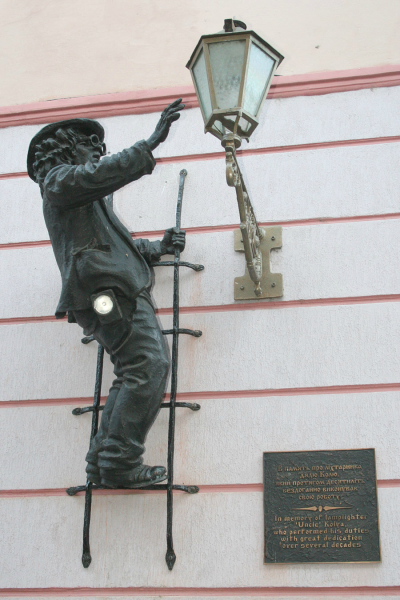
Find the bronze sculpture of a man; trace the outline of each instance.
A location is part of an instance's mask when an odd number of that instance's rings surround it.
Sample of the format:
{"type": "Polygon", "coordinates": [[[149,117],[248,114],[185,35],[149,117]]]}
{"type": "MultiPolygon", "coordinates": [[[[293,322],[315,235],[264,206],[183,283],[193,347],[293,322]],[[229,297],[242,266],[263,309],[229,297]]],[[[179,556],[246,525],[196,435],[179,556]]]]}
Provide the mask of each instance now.
{"type": "Polygon", "coordinates": [[[151,152],[167,137],[172,122],[178,119],[184,106],[179,98],[165,109],[154,132],[147,141],[141,141],[117,154],[105,157],[104,128],[95,120],[73,119],[47,125],[31,140],[27,160],[28,174],[40,187],[43,200],[43,212],[56,260],[61,273],[62,289],[55,317],[61,318],[68,314],[68,321],[78,323],[87,335],[92,335],[109,353],[116,377],[109,392],[98,431],[86,457],[88,479],[94,483],[112,487],[142,488],[166,479],[166,468],[143,465],[142,459],[145,438],[159,410],[169,371],[169,360],[166,345],[155,315],[150,296],[151,278],[151,265],[164,254],[173,254],[176,246],[183,251],[185,244],[185,233],[168,229],[161,241],[134,240],[113,211],[109,196],[118,189],[152,171],[156,164],[151,152]]]}

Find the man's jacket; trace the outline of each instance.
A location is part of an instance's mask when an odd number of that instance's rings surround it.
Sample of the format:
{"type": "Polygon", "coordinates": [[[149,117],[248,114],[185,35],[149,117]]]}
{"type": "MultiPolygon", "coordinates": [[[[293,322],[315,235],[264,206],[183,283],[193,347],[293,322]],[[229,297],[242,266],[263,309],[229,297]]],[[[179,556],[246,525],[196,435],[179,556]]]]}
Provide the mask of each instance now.
{"type": "Polygon", "coordinates": [[[104,158],[99,163],[82,165],[60,165],[53,168],[47,175],[41,187],[44,215],[53,249],[62,278],[62,291],[56,311],[56,318],[62,318],[66,312],[86,309],[92,307],[91,294],[111,288],[129,298],[133,299],[152,283],[149,264],[160,259],[161,251],[160,242],[150,242],[146,240],[133,240],[129,232],[122,224],[113,211],[108,196],[125,185],[153,171],[155,162],[147,142],[142,141],[120,153],[104,158]]]}

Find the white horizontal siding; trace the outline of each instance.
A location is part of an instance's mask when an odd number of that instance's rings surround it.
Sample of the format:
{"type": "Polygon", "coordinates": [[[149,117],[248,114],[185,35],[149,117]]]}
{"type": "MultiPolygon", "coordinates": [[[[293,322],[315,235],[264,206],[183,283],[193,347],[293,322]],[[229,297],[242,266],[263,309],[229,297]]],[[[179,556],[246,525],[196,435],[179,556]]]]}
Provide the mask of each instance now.
{"type": "MultiPolygon", "coordinates": [[[[250,144],[244,143],[243,147],[253,148],[323,142],[330,141],[399,135],[398,118],[398,108],[400,96],[400,87],[391,87],[315,96],[302,96],[268,100],[263,109],[260,123],[252,137],[250,144]]],[[[210,135],[205,135],[200,109],[189,109],[182,113],[179,123],[174,125],[168,138],[155,152],[155,156],[173,156],[221,151],[221,146],[218,140],[210,135]]],[[[106,139],[108,151],[117,152],[139,140],[149,138],[160,116],[160,112],[98,119],[106,129],[106,139]]],[[[0,129],[1,146],[8,149],[0,158],[0,173],[26,171],[26,154],[31,139],[44,125],[33,125],[0,129]]]]}
{"type": "MultiPolygon", "coordinates": [[[[272,251],[270,257],[272,271],[282,273],[284,284],[284,301],[307,299],[394,294],[400,293],[400,243],[400,219],[360,223],[355,222],[316,226],[283,227],[283,249],[272,251]]],[[[3,295],[0,310],[0,318],[54,315],[61,289],[61,278],[51,247],[43,247],[14,249],[0,252],[0,279],[8,293],[3,295]]],[[[207,306],[232,304],[234,300],[233,288],[235,277],[245,274],[245,256],[233,250],[233,231],[189,235],[183,260],[203,264],[206,268],[201,274],[182,268],[180,272],[180,306],[207,306]]],[[[156,268],[153,293],[158,308],[172,307],[172,268],[156,268]]]]}
{"type": "MultiPolygon", "coordinates": [[[[279,310],[261,310],[181,315],[181,327],[203,330],[203,336],[198,339],[188,336],[180,336],[179,392],[219,390],[232,390],[384,383],[399,382],[400,343],[398,333],[400,302],[385,303],[342,306],[304,307],[279,310]]],[[[94,343],[88,347],[80,344],[81,332],[79,326],[66,323],[47,322],[3,326],[0,344],[0,358],[4,384],[1,393],[1,400],[92,396],[96,354],[94,343]]],[[[104,389],[109,385],[112,377],[109,361],[105,360],[104,389]]],[[[171,318],[163,316],[161,320],[165,328],[171,328],[171,318]]]]}
{"type": "MultiPolygon", "coordinates": [[[[385,214],[399,211],[400,174],[398,168],[400,157],[400,143],[384,144],[336,148],[265,155],[253,155],[242,157],[239,162],[258,218],[261,222],[312,218],[354,216],[370,214],[385,214]]],[[[127,186],[115,194],[115,206],[130,230],[142,231],[163,229],[174,224],[179,172],[184,167],[189,172],[186,179],[182,213],[182,227],[209,226],[239,223],[239,218],[235,192],[226,185],[224,159],[188,162],[159,165],[153,174],[127,186]]]]}
{"type": "Polygon", "coordinates": [[[2,587],[56,587],[153,586],[180,587],[294,586],[381,586],[398,585],[399,526],[400,514],[399,490],[394,487],[378,490],[382,563],[353,565],[347,564],[263,565],[263,493],[210,493],[191,496],[182,494],[175,495],[174,526],[174,543],[177,559],[173,572],[169,572],[165,563],[166,496],[162,495],[95,496],[93,501],[91,531],[91,549],[93,561],[89,569],[84,569],[80,563],[84,497],[64,497],[9,499],[0,500],[2,531],[0,542],[2,557],[2,587]]]}
{"type": "Polygon", "coordinates": [[[10,179],[0,180],[0,244],[27,241],[37,241],[49,238],[43,215],[42,206],[42,200],[38,185],[28,178],[22,178],[18,179],[10,179]]]}
{"type": "MultiPolygon", "coordinates": [[[[400,173],[398,167],[400,156],[400,143],[384,144],[336,148],[265,155],[250,155],[240,159],[244,175],[258,218],[261,222],[326,217],[340,217],[399,212],[400,173]]],[[[224,159],[158,165],[153,173],[123,188],[115,194],[115,209],[129,229],[133,231],[161,230],[174,225],[179,176],[180,171],[184,166],[188,171],[183,202],[182,227],[209,226],[240,223],[235,192],[226,185],[224,159]]],[[[28,179],[0,180],[0,243],[6,243],[48,239],[42,213],[42,203],[38,186],[28,179]]]]}
{"type": "MultiPolygon", "coordinates": [[[[175,479],[177,483],[208,485],[262,483],[262,452],[267,451],[293,451],[375,447],[378,479],[400,479],[399,392],[354,394],[222,399],[200,400],[201,410],[195,413],[187,409],[178,409],[176,418],[175,479]]],[[[89,444],[91,413],[73,417],[71,406],[58,406],[9,408],[0,410],[0,438],[2,442],[2,463],[8,466],[0,472],[0,489],[27,489],[64,488],[85,483],[85,457],[89,444]]],[[[145,457],[145,463],[166,465],[168,420],[169,410],[162,409],[148,436],[145,457]]]]}
{"type": "MultiPolygon", "coordinates": [[[[399,585],[399,487],[379,490],[382,563],[374,565],[263,565],[262,493],[202,493],[194,497],[176,494],[174,530],[178,560],[171,574],[165,564],[166,497],[161,495],[94,496],[91,535],[93,565],[85,571],[80,562],[84,497],[1,498],[2,587],[150,587],[323,586],[330,587],[399,585]]],[[[179,391],[228,391],[399,382],[399,303],[387,303],[264,310],[187,314],[181,316],[181,326],[204,330],[202,339],[181,336],[179,391]]],[[[398,392],[351,394],[238,398],[200,400],[201,412],[178,410],[175,482],[210,485],[262,482],[262,452],[376,447],[378,479],[399,479],[398,392]]],[[[380,144],[249,156],[239,159],[260,222],[398,213],[400,143],[380,144]]],[[[284,228],[282,249],[271,254],[272,269],[283,274],[286,300],[399,293],[398,220],[378,221],[284,228]]],[[[26,407],[0,409],[1,468],[1,489],[60,488],[84,482],[85,454],[89,440],[90,416],[72,416],[72,406],[26,407]]],[[[80,328],[66,323],[33,323],[2,326],[0,344],[1,400],[83,397],[93,395],[97,345],[82,346],[80,328]]],[[[400,135],[397,116],[400,87],[267,101],[261,123],[247,149],[400,135]]],[[[161,230],[174,224],[179,172],[184,167],[188,169],[183,208],[182,227],[212,226],[239,223],[234,191],[226,185],[224,159],[159,164],[154,173],[114,194],[116,210],[131,231],[161,230]]],[[[61,283],[50,246],[0,252],[3,289],[0,319],[53,314],[61,283]]],[[[244,274],[244,256],[234,253],[232,231],[189,235],[184,259],[206,264],[204,273],[182,272],[182,306],[232,304],[234,276],[244,274]]],[[[39,190],[29,179],[0,180],[0,244],[47,239],[39,190]]],[[[222,151],[218,140],[204,135],[199,109],[186,111],[156,156],[169,156],[222,151]]],[[[104,118],[109,150],[114,152],[151,133],[159,114],[104,118]]],[[[7,149],[0,158],[0,173],[24,171],[27,145],[40,126],[0,129],[1,146],[7,149]]],[[[146,459],[151,464],[165,464],[168,410],[163,409],[148,437],[146,459]]],[[[154,294],[158,307],[171,306],[171,269],[158,270],[154,294]]],[[[103,396],[112,380],[111,364],[106,356],[103,396]]],[[[161,318],[165,327],[171,327],[170,316],[161,318]]]]}

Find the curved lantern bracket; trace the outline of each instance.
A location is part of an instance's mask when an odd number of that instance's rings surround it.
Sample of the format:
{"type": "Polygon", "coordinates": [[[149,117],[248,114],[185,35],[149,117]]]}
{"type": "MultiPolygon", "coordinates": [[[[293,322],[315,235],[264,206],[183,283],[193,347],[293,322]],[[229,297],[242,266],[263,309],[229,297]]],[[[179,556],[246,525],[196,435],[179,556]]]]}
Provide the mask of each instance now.
{"type": "Polygon", "coordinates": [[[278,297],[283,296],[283,286],[282,275],[277,273],[270,273],[270,250],[282,247],[282,227],[263,228],[259,226],[254,211],[236,156],[236,149],[240,144],[240,138],[229,134],[222,142],[226,152],[226,177],[228,185],[235,188],[240,218],[240,229],[235,231],[235,250],[245,253],[247,271],[244,276],[235,278],[234,291],[234,300],[260,299],[278,297]]]}

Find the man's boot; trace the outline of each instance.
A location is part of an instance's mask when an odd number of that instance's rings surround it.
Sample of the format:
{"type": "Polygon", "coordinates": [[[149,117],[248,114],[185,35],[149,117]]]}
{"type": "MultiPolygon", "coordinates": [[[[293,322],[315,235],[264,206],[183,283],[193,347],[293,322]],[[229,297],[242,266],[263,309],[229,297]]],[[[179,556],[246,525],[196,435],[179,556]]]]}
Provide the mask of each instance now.
{"type": "Polygon", "coordinates": [[[115,469],[111,470],[101,469],[101,484],[113,488],[120,487],[134,489],[143,488],[164,481],[167,477],[166,469],[160,466],[152,467],[141,464],[127,472],[119,472],[115,469]]]}

